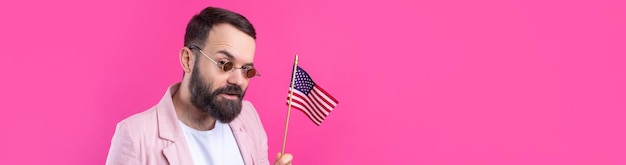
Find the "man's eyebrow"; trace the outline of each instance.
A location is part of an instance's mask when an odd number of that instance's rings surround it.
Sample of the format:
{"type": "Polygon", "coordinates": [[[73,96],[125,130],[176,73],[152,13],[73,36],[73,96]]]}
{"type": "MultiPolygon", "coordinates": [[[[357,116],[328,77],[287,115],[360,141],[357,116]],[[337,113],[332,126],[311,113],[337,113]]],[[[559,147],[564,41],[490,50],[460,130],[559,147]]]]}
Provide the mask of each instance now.
{"type": "MultiPolygon", "coordinates": [[[[225,50],[221,50],[217,52],[225,55],[228,57],[226,58],[229,58],[230,60],[234,60],[234,56],[232,54],[225,50]]],[[[254,64],[252,63],[247,63],[244,65],[254,66],[254,64]]]]}
{"type": "Polygon", "coordinates": [[[217,52],[225,55],[230,59],[234,59],[234,56],[232,54],[225,50],[221,50],[217,52]]]}

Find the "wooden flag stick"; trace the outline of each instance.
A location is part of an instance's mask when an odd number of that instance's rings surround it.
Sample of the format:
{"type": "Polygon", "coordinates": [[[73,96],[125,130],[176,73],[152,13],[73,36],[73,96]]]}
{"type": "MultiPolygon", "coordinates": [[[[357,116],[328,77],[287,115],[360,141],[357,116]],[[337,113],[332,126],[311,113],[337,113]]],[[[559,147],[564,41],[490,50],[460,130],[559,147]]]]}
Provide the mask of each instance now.
{"type": "Polygon", "coordinates": [[[290,115],[290,111],[292,106],[292,100],[295,83],[296,74],[298,61],[298,54],[296,54],[295,57],[294,65],[291,83],[289,99],[287,116],[286,118],[286,122],[284,131],[284,135],[283,139],[281,155],[284,155],[285,148],[286,142],[287,133],[290,115]]]}

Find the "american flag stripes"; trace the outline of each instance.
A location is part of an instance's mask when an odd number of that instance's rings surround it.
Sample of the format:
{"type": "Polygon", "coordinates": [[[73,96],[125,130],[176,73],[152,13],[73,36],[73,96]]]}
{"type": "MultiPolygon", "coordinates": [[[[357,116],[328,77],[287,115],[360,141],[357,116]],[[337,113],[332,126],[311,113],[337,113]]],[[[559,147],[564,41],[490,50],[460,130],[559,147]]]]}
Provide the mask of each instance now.
{"type": "MultiPolygon", "coordinates": [[[[297,67],[295,76],[294,88],[292,102],[292,107],[297,109],[305,113],[315,124],[319,126],[324,119],[325,119],[338,103],[336,99],[330,95],[312,80],[308,73],[298,66],[297,67]]],[[[287,99],[287,104],[289,104],[289,96],[287,99]]],[[[291,91],[291,84],[290,86],[290,93],[291,91]]]]}

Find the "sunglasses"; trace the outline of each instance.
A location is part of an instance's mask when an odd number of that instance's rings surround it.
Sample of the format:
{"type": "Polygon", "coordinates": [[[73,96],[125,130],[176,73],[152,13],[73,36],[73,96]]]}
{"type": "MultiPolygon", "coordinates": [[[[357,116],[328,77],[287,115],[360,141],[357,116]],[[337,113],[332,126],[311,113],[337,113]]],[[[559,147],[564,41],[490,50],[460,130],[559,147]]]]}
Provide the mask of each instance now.
{"type": "Polygon", "coordinates": [[[232,62],[228,61],[223,61],[217,62],[211,58],[206,54],[202,51],[202,49],[195,45],[192,45],[188,47],[193,50],[193,49],[197,49],[202,54],[218,66],[218,68],[219,68],[225,72],[228,72],[232,70],[233,69],[242,69],[242,71],[246,77],[247,78],[251,78],[255,76],[261,76],[253,66],[248,66],[250,65],[239,67],[241,68],[236,68],[232,62]]]}

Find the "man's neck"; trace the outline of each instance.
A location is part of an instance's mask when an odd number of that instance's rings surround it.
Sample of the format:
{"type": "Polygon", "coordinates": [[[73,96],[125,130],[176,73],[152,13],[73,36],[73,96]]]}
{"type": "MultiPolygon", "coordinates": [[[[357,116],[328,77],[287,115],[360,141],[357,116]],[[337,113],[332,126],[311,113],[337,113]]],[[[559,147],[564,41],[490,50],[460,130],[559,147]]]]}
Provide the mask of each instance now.
{"type": "Polygon", "coordinates": [[[186,125],[194,129],[202,131],[211,130],[215,127],[216,120],[208,115],[207,113],[202,111],[191,104],[188,93],[187,95],[182,94],[183,90],[182,86],[173,94],[172,98],[177,116],[180,121],[186,125]]]}

